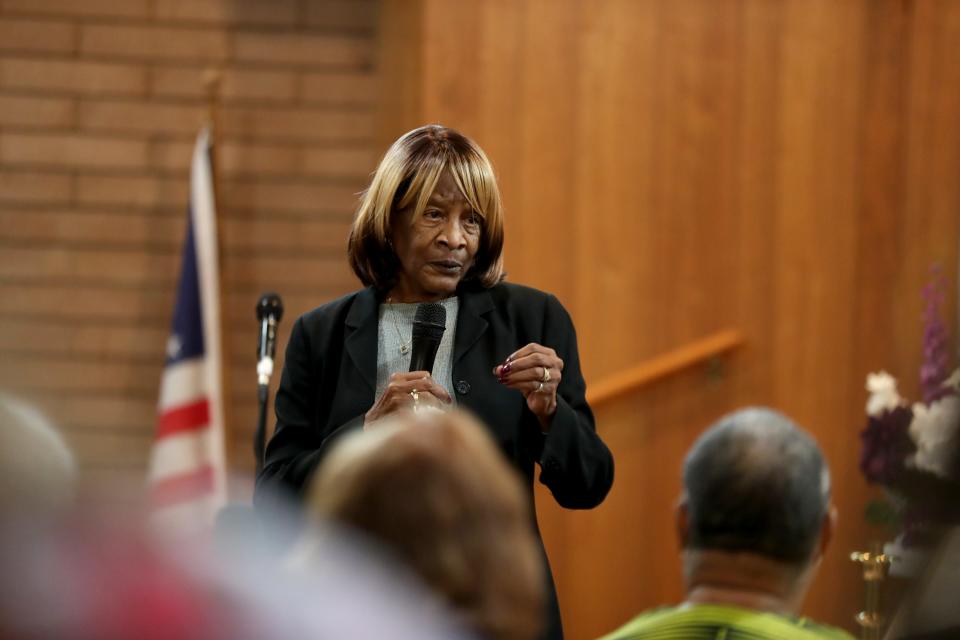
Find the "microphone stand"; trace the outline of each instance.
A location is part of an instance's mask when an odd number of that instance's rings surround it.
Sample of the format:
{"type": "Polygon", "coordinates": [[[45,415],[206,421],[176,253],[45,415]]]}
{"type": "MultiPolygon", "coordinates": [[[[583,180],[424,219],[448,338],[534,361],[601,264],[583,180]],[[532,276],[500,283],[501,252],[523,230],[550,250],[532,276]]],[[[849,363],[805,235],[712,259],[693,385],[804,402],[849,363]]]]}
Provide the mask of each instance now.
{"type": "Polygon", "coordinates": [[[259,406],[257,424],[254,439],[254,452],[256,463],[256,472],[259,474],[263,467],[265,447],[266,420],[269,395],[269,384],[258,384],[258,402],[259,406]]]}
{"type": "Polygon", "coordinates": [[[267,407],[269,400],[269,384],[273,371],[276,343],[276,334],[278,325],[283,313],[283,306],[279,295],[275,293],[264,293],[260,298],[256,306],[257,318],[260,323],[260,333],[257,348],[258,413],[257,426],[254,434],[253,445],[257,475],[262,470],[264,463],[266,436],[267,407]]]}

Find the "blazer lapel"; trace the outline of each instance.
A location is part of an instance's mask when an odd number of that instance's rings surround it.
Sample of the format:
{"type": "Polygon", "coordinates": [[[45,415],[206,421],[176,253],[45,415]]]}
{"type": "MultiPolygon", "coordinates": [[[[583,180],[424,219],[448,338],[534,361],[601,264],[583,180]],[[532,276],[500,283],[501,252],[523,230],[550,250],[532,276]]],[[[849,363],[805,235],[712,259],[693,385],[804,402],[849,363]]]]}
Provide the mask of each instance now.
{"type": "Polygon", "coordinates": [[[376,387],[377,336],[378,324],[378,310],[379,304],[373,287],[368,287],[357,294],[356,298],[346,317],[347,334],[345,338],[345,348],[361,377],[368,385],[371,391],[375,391],[376,387]]]}
{"type": "Polygon", "coordinates": [[[483,315],[494,309],[493,301],[488,291],[481,289],[466,289],[459,292],[459,314],[454,349],[453,362],[454,366],[479,339],[489,326],[483,315]]]}

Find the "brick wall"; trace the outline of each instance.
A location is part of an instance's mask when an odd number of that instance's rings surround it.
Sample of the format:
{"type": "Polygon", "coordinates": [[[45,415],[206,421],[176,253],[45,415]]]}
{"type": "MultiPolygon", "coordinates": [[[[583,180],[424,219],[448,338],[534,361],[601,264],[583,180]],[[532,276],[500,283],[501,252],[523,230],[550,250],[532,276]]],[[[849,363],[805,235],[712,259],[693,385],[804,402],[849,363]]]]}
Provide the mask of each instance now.
{"type": "Polygon", "coordinates": [[[252,467],[251,438],[256,417],[254,305],[261,290],[279,290],[288,309],[281,330],[283,349],[291,320],[305,310],[356,286],[343,258],[345,240],[356,197],[377,157],[374,140],[375,30],[379,8],[375,0],[0,0],[0,377],[0,386],[33,401],[60,426],[80,457],[84,487],[143,485],[185,221],[188,171],[193,140],[208,111],[204,75],[211,68],[223,72],[217,112],[220,215],[231,431],[230,466],[248,476],[252,467]]]}

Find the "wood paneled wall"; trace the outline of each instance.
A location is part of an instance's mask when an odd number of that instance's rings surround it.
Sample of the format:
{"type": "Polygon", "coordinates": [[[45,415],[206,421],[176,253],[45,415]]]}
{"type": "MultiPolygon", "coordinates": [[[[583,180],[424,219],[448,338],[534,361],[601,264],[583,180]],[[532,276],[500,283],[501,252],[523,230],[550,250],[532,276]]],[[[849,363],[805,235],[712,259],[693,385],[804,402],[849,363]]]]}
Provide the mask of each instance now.
{"type": "Polygon", "coordinates": [[[342,256],[355,201],[378,154],[373,145],[377,3],[371,0],[1,0],[0,5],[0,373],[0,386],[37,403],[63,430],[81,459],[84,487],[143,487],[186,217],[189,165],[193,141],[208,112],[203,75],[212,68],[222,71],[218,124],[219,208],[232,438],[230,459],[235,472],[253,468],[251,437],[256,418],[254,306],[261,290],[277,290],[287,305],[279,349],[284,349],[291,317],[356,286],[342,256]]]}
{"type": "Polygon", "coordinates": [[[931,262],[941,262],[955,292],[960,198],[960,4],[946,1],[586,0],[406,0],[0,0],[0,386],[33,400],[60,425],[79,454],[86,486],[142,485],[183,233],[191,142],[206,113],[202,74],[213,66],[223,70],[218,151],[234,469],[250,470],[250,436],[255,418],[253,305],[261,289],[279,290],[287,306],[281,349],[292,317],[355,286],[342,254],[355,199],[382,148],[405,130],[431,120],[456,126],[481,142],[498,168],[508,215],[509,278],[557,293],[576,319],[588,383],[723,327],[742,330],[747,345],[721,366],[693,370],[597,410],[601,432],[617,457],[617,481],[605,505],[591,512],[565,512],[540,499],[540,518],[560,590],[569,637],[588,638],[610,629],[642,608],[677,600],[681,594],[671,516],[683,453],[702,428],[726,410],[748,403],[768,403],[789,413],[819,437],[834,471],[841,530],[808,601],[807,613],[846,628],[861,601],[861,583],[845,555],[875,536],[860,523],[867,490],[856,468],[867,371],[886,367],[915,396],[921,332],[921,289],[931,262]]]}
{"type": "MultiPolygon", "coordinates": [[[[435,121],[459,128],[483,145],[498,169],[507,212],[507,264],[511,279],[555,292],[575,316],[588,383],[722,328],[742,330],[747,345],[721,366],[690,371],[597,411],[601,433],[615,451],[616,483],[607,503],[592,512],[563,512],[540,494],[540,520],[557,579],[567,631],[572,638],[594,637],[650,606],[677,601],[682,596],[671,515],[683,454],[700,431],[722,413],[745,404],[767,403],[790,414],[818,438],[833,469],[841,529],[807,601],[806,614],[853,630],[852,617],[862,604],[862,584],[847,554],[881,534],[866,529],[861,513],[869,492],[857,469],[866,372],[884,368],[900,377],[904,392],[916,398],[922,331],[920,292],[933,262],[942,264],[954,294],[960,229],[960,3],[941,1],[734,1],[531,0],[526,2],[385,2],[382,21],[384,99],[380,133],[383,144],[422,122],[435,121]]],[[[947,319],[956,327],[953,296],[947,319]]]]}

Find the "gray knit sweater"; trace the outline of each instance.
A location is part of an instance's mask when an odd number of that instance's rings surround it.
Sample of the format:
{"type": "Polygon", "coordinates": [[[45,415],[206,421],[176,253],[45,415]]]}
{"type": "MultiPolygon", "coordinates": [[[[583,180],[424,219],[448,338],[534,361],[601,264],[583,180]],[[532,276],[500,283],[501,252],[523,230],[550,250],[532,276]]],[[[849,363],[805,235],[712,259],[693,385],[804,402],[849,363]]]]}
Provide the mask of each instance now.
{"type": "MultiPolygon", "coordinates": [[[[412,327],[418,303],[383,303],[379,306],[376,396],[378,400],[385,390],[391,374],[408,371],[411,357],[412,327]]],[[[452,359],[459,305],[458,297],[452,297],[441,301],[446,311],[446,327],[437,354],[432,374],[434,379],[446,389],[451,397],[455,398],[452,377],[452,359]]]]}

